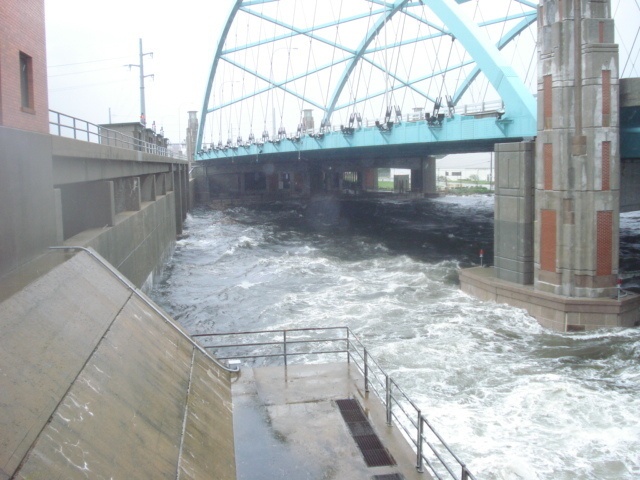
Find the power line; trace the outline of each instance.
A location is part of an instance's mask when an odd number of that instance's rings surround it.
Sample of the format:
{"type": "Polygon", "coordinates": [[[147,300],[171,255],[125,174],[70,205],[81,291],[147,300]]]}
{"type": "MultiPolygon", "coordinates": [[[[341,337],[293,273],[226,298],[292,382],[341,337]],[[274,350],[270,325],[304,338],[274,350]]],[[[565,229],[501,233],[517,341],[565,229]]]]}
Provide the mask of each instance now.
{"type": "Polygon", "coordinates": [[[78,71],[76,72],[61,73],[52,75],[48,75],[49,78],[59,77],[62,76],[77,75],[96,72],[115,69],[118,68],[118,69],[122,68],[120,66],[116,67],[115,66],[113,67],[108,67],[89,70],[78,71]]]}
{"type": "Polygon", "coordinates": [[[77,86],[73,86],[54,89],[50,89],[51,92],[56,92],[69,90],[73,90],[92,87],[97,86],[114,84],[119,83],[125,83],[129,81],[130,80],[120,80],[118,81],[104,82],[77,86]]]}
{"type": "Polygon", "coordinates": [[[72,66],[88,64],[95,63],[111,61],[120,60],[125,58],[129,58],[129,56],[121,56],[123,57],[118,57],[107,59],[95,60],[65,64],[53,65],[49,65],[48,68],[56,68],[72,66]]]}

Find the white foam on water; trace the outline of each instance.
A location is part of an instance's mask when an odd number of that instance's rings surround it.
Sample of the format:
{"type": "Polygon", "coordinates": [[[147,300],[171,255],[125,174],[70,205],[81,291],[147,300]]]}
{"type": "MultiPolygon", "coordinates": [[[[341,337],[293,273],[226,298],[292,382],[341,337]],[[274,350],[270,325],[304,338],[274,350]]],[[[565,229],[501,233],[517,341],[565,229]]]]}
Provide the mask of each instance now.
{"type": "MultiPolygon", "coordinates": [[[[602,330],[580,334],[557,334],[544,329],[522,310],[477,300],[461,292],[455,282],[457,261],[429,263],[393,251],[385,245],[357,237],[347,245],[326,235],[279,232],[268,225],[246,225],[257,220],[248,210],[239,209],[233,212],[195,215],[187,220],[187,236],[180,241],[156,299],[190,329],[228,331],[247,329],[349,326],[369,348],[370,352],[408,394],[478,478],[513,479],[640,479],[640,361],[640,332],[635,329],[602,330]]],[[[472,198],[438,198],[439,204],[470,212],[479,205],[492,209],[493,197],[479,196],[472,198]]],[[[633,227],[634,219],[622,219],[633,227]]]]}

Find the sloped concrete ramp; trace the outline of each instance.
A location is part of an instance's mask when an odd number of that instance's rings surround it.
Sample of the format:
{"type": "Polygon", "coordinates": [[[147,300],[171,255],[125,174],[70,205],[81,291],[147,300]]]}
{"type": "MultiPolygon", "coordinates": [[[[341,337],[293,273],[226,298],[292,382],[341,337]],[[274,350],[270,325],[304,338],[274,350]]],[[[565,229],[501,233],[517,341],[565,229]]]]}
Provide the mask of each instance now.
{"type": "Polygon", "coordinates": [[[236,479],[230,375],[200,349],[180,328],[146,303],[146,298],[136,293],[87,252],[69,255],[69,259],[0,303],[0,479],[153,478],[203,478],[236,479]]]}

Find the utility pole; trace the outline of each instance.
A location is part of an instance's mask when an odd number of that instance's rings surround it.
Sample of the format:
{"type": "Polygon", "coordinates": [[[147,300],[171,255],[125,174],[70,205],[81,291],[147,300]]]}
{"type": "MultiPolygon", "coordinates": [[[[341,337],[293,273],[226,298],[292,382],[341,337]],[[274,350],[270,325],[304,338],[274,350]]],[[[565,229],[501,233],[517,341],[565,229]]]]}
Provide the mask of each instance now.
{"type": "Polygon", "coordinates": [[[140,122],[144,125],[146,125],[146,114],[144,86],[144,81],[145,77],[150,77],[154,78],[154,74],[146,75],[144,73],[144,56],[149,55],[153,58],[153,52],[143,53],[142,39],[140,37],[139,42],[139,64],[130,64],[126,65],[131,69],[131,67],[138,67],[140,72],[140,112],[141,110],[140,118],[140,122]]]}

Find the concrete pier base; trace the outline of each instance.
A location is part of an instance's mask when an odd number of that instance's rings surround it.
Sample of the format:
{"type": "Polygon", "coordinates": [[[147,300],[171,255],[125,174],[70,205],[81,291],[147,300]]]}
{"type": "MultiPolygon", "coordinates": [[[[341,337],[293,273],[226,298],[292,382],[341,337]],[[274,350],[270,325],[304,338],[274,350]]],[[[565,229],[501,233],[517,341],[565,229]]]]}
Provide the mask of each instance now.
{"type": "Polygon", "coordinates": [[[640,295],[628,294],[619,300],[611,298],[586,298],[568,297],[535,290],[532,285],[521,285],[496,278],[495,269],[476,267],[459,271],[461,288],[464,292],[484,301],[493,301],[524,309],[544,327],[563,332],[576,332],[605,327],[634,327],[640,323],[640,295]]]}

